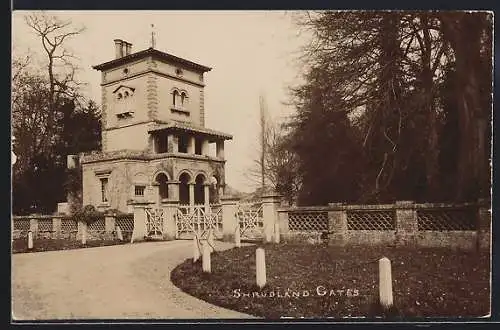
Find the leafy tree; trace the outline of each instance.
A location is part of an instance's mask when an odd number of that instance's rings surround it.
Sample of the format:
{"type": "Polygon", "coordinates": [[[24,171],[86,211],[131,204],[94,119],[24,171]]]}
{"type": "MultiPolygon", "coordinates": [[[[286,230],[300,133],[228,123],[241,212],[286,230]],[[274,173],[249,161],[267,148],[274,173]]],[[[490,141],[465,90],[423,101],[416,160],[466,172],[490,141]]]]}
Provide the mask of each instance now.
{"type": "MultiPolygon", "coordinates": [[[[355,198],[350,192],[341,197],[327,188],[315,196],[310,191],[319,190],[333,173],[325,167],[319,169],[316,162],[327,153],[319,144],[328,142],[338,154],[351,149],[360,168],[340,172],[334,175],[348,175],[359,184],[357,199],[364,202],[391,201],[395,199],[434,200],[467,200],[489,196],[488,156],[489,144],[488,126],[491,110],[491,17],[488,13],[426,12],[326,12],[306,13],[298,18],[300,28],[311,30],[313,37],[305,52],[306,84],[294,90],[294,102],[299,114],[295,119],[295,142],[309,147],[296,149],[300,159],[304,193],[310,197],[308,202],[317,203],[355,198]],[[442,152],[457,155],[457,170],[452,172],[446,171],[450,166],[442,152]],[[332,129],[345,133],[339,143],[331,141],[332,129]],[[456,194],[451,197],[445,183],[456,182],[456,194]],[[308,125],[315,127],[314,134],[306,134],[308,125]],[[457,79],[456,85],[452,86],[449,79],[457,79]],[[468,40],[475,40],[469,50],[468,40]],[[451,137],[458,137],[453,145],[451,137]],[[321,118],[319,127],[315,118],[321,118]],[[307,158],[315,160],[308,164],[307,158]],[[324,115],[331,112],[338,115],[324,115]]],[[[343,160],[323,158],[331,168],[343,160]]]]}

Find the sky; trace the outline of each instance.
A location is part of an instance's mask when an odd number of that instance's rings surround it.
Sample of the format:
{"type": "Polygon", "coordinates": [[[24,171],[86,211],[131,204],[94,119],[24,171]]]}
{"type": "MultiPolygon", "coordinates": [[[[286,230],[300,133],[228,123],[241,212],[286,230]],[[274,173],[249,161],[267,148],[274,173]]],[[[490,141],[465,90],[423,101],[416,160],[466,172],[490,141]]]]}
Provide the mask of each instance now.
{"type": "MultiPolygon", "coordinates": [[[[50,11],[46,14],[53,14],[64,20],[69,19],[76,26],[84,26],[86,30],[82,34],[68,41],[67,46],[78,58],[78,64],[81,69],[78,75],[79,80],[86,83],[84,90],[85,95],[100,104],[100,73],[90,67],[114,59],[114,39],[123,39],[133,44],[132,52],[143,50],[151,46],[151,24],[154,24],[155,38],[155,48],[212,68],[205,76],[205,127],[233,134],[233,140],[227,141],[225,146],[226,168],[226,183],[236,189],[247,193],[256,188],[247,174],[258,154],[259,110],[259,96],[264,95],[269,115],[273,121],[279,122],[294,112],[293,108],[284,104],[289,101],[288,87],[300,83],[301,67],[297,59],[301,48],[307,41],[307,37],[293,24],[291,12],[275,11],[50,11]]],[[[23,16],[30,12],[14,11],[12,23],[13,54],[39,54],[43,60],[41,43],[24,23],[23,16]]]]}

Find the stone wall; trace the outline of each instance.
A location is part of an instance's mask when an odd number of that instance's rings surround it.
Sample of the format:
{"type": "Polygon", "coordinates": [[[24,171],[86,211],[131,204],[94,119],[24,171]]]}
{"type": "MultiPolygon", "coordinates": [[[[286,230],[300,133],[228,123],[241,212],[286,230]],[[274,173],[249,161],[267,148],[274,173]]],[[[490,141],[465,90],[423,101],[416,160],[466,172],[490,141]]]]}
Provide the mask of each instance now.
{"type": "Polygon", "coordinates": [[[339,246],[347,245],[368,244],[373,245],[377,244],[403,246],[444,247],[467,249],[479,248],[484,249],[489,249],[491,244],[491,211],[489,202],[481,201],[477,203],[455,204],[440,204],[432,203],[416,204],[410,201],[400,201],[393,204],[375,205],[360,205],[330,204],[326,207],[306,207],[282,208],[278,209],[281,236],[284,241],[321,242],[339,246]],[[317,230],[324,227],[326,221],[328,230],[317,230]],[[329,216],[325,218],[325,211],[329,216]],[[296,219],[303,219],[302,223],[296,219]]]}

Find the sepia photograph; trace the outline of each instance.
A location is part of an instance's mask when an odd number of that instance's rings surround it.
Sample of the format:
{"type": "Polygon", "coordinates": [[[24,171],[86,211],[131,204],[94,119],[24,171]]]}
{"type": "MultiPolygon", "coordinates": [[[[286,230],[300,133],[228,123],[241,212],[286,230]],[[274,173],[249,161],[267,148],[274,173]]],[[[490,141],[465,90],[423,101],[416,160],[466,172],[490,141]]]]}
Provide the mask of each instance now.
{"type": "Polygon", "coordinates": [[[13,10],[11,16],[11,323],[38,322],[225,320],[244,322],[309,319],[335,323],[349,321],[431,322],[438,319],[486,319],[491,317],[493,52],[493,11],[308,10],[13,10]]]}

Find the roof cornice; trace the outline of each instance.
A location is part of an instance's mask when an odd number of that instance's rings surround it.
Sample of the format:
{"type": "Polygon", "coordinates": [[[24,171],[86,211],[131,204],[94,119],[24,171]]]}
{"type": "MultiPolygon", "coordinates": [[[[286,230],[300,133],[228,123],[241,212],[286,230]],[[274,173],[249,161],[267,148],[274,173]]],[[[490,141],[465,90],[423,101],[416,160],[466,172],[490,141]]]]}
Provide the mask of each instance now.
{"type": "Polygon", "coordinates": [[[92,68],[101,71],[107,70],[134,61],[151,56],[158,59],[165,61],[165,62],[176,63],[195,70],[203,72],[207,72],[212,70],[212,68],[169,54],[152,48],[147,49],[121,57],[98,65],[92,66],[92,68]]]}

